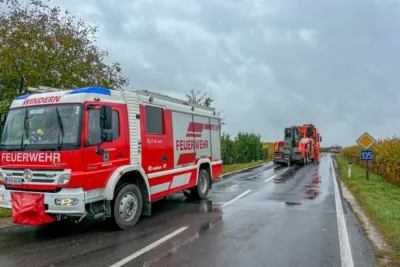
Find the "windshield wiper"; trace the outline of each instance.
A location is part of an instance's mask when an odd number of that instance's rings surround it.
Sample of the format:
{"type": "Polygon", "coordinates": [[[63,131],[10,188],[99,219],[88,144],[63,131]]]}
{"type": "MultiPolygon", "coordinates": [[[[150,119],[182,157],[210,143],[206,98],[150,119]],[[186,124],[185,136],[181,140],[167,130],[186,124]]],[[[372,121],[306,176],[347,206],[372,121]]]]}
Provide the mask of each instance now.
{"type": "Polygon", "coordinates": [[[25,115],[23,123],[24,125],[24,130],[21,140],[21,146],[20,150],[22,151],[25,150],[26,144],[24,146],[24,136],[26,135],[27,129],[27,125],[28,113],[28,109],[25,109],[25,115]]]}
{"type": "Polygon", "coordinates": [[[63,143],[64,134],[64,130],[62,120],[59,113],[58,108],[59,107],[56,107],[56,111],[58,124],[60,129],[60,131],[62,138],[60,142],[60,133],[58,136],[58,145],[57,143],[58,150],[61,150],[63,143]]]}

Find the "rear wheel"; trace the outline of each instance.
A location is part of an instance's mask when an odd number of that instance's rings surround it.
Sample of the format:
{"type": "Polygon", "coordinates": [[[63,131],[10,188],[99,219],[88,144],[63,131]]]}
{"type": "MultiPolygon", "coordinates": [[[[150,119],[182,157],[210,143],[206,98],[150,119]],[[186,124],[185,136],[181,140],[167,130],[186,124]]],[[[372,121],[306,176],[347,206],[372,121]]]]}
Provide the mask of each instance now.
{"type": "Polygon", "coordinates": [[[137,222],[141,214],[143,201],[142,195],[140,189],[136,185],[132,184],[126,184],[119,190],[114,199],[113,204],[112,217],[115,225],[120,229],[127,229],[134,226],[137,222]]]}
{"type": "Polygon", "coordinates": [[[305,154],[302,162],[302,166],[305,166],[307,161],[307,154],[305,154]]]}
{"type": "Polygon", "coordinates": [[[191,190],[191,194],[195,197],[201,199],[203,199],[207,197],[210,185],[210,176],[209,172],[205,169],[200,169],[198,179],[197,185],[193,188],[191,190]]]}

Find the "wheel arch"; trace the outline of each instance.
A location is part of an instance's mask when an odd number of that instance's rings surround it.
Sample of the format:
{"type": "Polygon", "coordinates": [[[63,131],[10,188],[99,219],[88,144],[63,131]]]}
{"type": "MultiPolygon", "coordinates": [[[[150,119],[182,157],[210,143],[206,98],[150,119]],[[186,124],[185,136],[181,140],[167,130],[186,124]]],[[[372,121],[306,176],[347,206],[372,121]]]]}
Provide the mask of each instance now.
{"type": "Polygon", "coordinates": [[[141,190],[144,202],[150,202],[150,189],[148,181],[147,176],[144,171],[140,166],[136,165],[128,165],[120,167],[116,170],[114,172],[110,177],[107,183],[106,187],[104,191],[104,195],[107,200],[113,200],[115,193],[119,189],[122,184],[131,183],[136,184],[139,188],[141,190]]]}

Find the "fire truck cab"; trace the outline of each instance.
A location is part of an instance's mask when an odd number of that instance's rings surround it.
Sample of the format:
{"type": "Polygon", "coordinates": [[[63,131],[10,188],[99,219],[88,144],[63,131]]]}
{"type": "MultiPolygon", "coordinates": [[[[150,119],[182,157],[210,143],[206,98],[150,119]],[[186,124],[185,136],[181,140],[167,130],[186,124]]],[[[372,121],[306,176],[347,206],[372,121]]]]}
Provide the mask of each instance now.
{"type": "Polygon", "coordinates": [[[185,190],[185,195],[191,195],[198,198],[206,198],[213,181],[221,175],[222,171],[220,120],[215,109],[146,91],[133,91],[123,92],[95,87],[90,87],[73,90],[64,90],[45,87],[28,88],[29,93],[14,99],[5,122],[0,145],[0,207],[12,209],[12,219],[14,223],[37,225],[48,223],[68,217],[75,217],[78,222],[87,217],[95,219],[109,218],[121,229],[126,229],[136,224],[141,214],[151,216],[151,203],[168,195],[185,190]]]}

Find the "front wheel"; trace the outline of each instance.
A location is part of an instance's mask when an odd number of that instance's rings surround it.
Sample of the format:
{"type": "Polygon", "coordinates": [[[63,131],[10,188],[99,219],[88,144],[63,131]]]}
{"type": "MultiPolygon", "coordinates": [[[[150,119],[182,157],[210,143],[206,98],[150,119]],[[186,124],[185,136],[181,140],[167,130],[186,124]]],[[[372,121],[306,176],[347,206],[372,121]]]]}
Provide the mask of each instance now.
{"type": "Polygon", "coordinates": [[[113,212],[112,216],[115,224],[118,228],[124,230],[133,227],[137,222],[141,214],[143,200],[142,195],[140,189],[136,185],[132,184],[127,184],[120,189],[115,197],[113,204],[113,212]]]}

